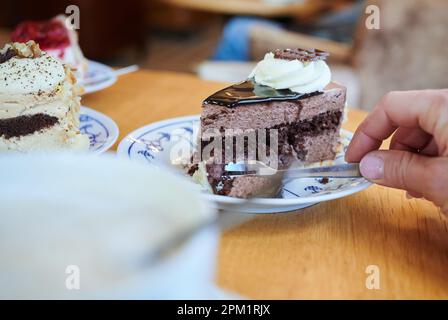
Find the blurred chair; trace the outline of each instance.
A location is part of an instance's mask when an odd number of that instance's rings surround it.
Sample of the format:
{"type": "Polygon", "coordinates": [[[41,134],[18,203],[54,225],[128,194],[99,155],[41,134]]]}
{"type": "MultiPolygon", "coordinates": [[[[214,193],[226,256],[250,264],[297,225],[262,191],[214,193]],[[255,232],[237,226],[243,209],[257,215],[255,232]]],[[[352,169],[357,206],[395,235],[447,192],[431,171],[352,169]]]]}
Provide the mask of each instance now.
{"type": "Polygon", "coordinates": [[[362,90],[362,105],[368,108],[372,107],[382,95],[391,90],[403,90],[437,88],[448,88],[448,65],[447,61],[448,51],[448,20],[446,16],[448,9],[448,0],[397,0],[393,1],[377,0],[369,2],[379,5],[381,12],[381,30],[367,30],[364,25],[364,19],[361,20],[354,45],[353,66],[358,72],[362,90]]]}
{"type": "MultiPolygon", "coordinates": [[[[265,53],[276,48],[300,47],[319,48],[331,53],[329,61],[331,65],[334,79],[348,86],[348,101],[350,106],[371,110],[381,96],[390,90],[405,90],[431,88],[448,88],[448,64],[446,60],[448,53],[448,19],[444,16],[448,10],[448,1],[444,0],[371,0],[363,5],[376,4],[380,9],[380,30],[370,30],[365,27],[366,14],[361,14],[352,44],[346,44],[277,28],[269,25],[254,25],[250,31],[250,60],[259,61],[265,53]]],[[[211,79],[215,65],[220,74],[218,81],[223,79],[223,62],[207,62],[198,67],[199,74],[211,79]]],[[[231,62],[230,67],[241,68],[243,63],[231,62]]],[[[245,67],[250,69],[253,63],[245,67]]],[[[240,76],[241,71],[234,74],[240,76]]],[[[232,69],[226,69],[229,74],[232,69]]]]}

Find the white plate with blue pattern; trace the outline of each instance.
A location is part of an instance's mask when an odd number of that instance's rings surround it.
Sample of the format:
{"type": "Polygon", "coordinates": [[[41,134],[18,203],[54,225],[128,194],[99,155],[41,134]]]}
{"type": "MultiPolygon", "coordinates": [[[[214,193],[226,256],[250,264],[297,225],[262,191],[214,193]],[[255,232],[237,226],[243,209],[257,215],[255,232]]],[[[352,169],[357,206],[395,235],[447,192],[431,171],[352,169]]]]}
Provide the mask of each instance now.
{"type": "Polygon", "coordinates": [[[84,88],[84,94],[92,93],[106,88],[113,85],[117,80],[117,76],[112,68],[104,64],[94,61],[88,60],[88,68],[86,73],[83,78],[78,81],[84,88]]]}
{"type": "Polygon", "coordinates": [[[81,106],[80,113],[80,129],[81,133],[87,135],[90,141],[90,145],[89,152],[96,154],[99,154],[104,152],[111,148],[118,138],[119,132],[118,126],[116,124],[111,118],[99,112],[84,106],[81,106]]]}
{"type": "MultiPolygon", "coordinates": [[[[247,200],[224,196],[214,195],[204,191],[204,197],[211,201],[220,209],[237,212],[254,213],[271,213],[295,211],[324,201],[332,200],[350,195],[368,188],[371,184],[363,178],[341,179],[330,179],[328,183],[321,183],[319,179],[308,178],[294,180],[285,184],[278,198],[255,198],[247,200]]],[[[199,124],[199,116],[188,116],[165,120],[148,125],[136,130],[128,135],[120,142],[117,152],[119,156],[165,169],[179,172],[183,174],[182,169],[171,160],[185,153],[185,150],[194,150],[199,124]]],[[[352,136],[350,132],[342,130],[344,150],[338,154],[335,163],[344,163],[344,151],[352,136]]]]}

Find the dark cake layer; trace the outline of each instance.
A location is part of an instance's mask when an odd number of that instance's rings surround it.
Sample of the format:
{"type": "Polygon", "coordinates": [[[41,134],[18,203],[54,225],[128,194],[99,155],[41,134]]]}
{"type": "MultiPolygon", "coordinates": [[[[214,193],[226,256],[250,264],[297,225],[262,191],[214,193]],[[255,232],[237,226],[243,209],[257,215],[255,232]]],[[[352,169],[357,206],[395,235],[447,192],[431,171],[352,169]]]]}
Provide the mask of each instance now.
{"type": "MultiPolygon", "coordinates": [[[[338,111],[330,112],[323,113],[315,117],[311,120],[306,120],[292,125],[288,127],[288,143],[293,147],[298,159],[301,161],[305,161],[310,162],[329,159],[334,153],[330,146],[334,145],[333,140],[338,137],[332,137],[333,133],[338,133],[341,124],[342,112],[338,111]],[[320,154],[325,158],[316,157],[312,155],[312,159],[306,159],[310,151],[307,147],[307,143],[310,139],[320,135],[322,135],[330,137],[325,145],[322,145],[320,154]]],[[[320,141],[316,140],[315,146],[320,141]]]]}
{"type": "Polygon", "coordinates": [[[209,183],[212,188],[214,194],[223,195],[227,195],[231,192],[234,179],[226,176],[225,169],[225,165],[216,165],[212,164],[210,165],[206,165],[206,170],[208,175],[207,178],[209,183]]]}
{"type": "Polygon", "coordinates": [[[300,121],[292,124],[287,125],[289,136],[305,135],[309,135],[314,136],[322,133],[327,130],[330,130],[338,128],[340,124],[342,116],[342,111],[327,111],[316,116],[311,119],[307,120],[300,121]]]}
{"type": "Polygon", "coordinates": [[[36,132],[53,126],[58,122],[58,118],[45,114],[40,113],[40,114],[22,116],[0,120],[0,135],[7,139],[16,137],[25,136],[36,132]]]}
{"type": "Polygon", "coordinates": [[[208,174],[207,178],[208,182],[211,187],[214,194],[226,196],[230,196],[244,198],[257,195],[260,196],[274,196],[279,190],[279,183],[282,173],[272,176],[265,177],[263,176],[245,176],[233,178],[229,177],[227,172],[224,171],[224,165],[206,165],[206,170],[208,174]]]}

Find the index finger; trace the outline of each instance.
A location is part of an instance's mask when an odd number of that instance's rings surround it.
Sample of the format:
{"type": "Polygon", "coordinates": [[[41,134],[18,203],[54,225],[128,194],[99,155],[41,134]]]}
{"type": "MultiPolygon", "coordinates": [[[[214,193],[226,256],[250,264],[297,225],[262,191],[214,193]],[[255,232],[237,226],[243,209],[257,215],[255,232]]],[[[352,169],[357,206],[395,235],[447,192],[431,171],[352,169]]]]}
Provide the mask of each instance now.
{"type": "Polygon", "coordinates": [[[349,162],[359,162],[366,153],[376,150],[381,146],[382,142],[393,134],[398,127],[413,128],[420,128],[434,137],[440,149],[441,144],[448,144],[448,89],[442,90],[430,90],[414,91],[392,92],[385,95],[376,106],[372,112],[361,124],[356,131],[346,153],[346,160],[349,162]]]}

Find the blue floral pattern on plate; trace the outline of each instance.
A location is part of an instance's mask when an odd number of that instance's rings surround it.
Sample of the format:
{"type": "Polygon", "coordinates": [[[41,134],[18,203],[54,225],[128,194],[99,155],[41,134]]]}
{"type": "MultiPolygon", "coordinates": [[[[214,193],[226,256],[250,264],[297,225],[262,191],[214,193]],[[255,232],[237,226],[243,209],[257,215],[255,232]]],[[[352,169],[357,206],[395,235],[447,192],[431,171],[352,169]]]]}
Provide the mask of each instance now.
{"type": "Polygon", "coordinates": [[[106,88],[112,85],[117,81],[117,77],[114,72],[114,70],[110,67],[101,63],[93,61],[88,61],[88,69],[86,73],[82,79],[79,79],[80,84],[84,87],[85,93],[86,94],[98,91],[106,88]]]}
{"type": "Polygon", "coordinates": [[[118,128],[113,120],[106,116],[92,109],[85,107],[81,107],[81,110],[79,118],[80,122],[80,132],[88,136],[90,141],[90,147],[89,151],[93,153],[101,153],[105,151],[111,147],[115,142],[118,137],[118,128]]]}

